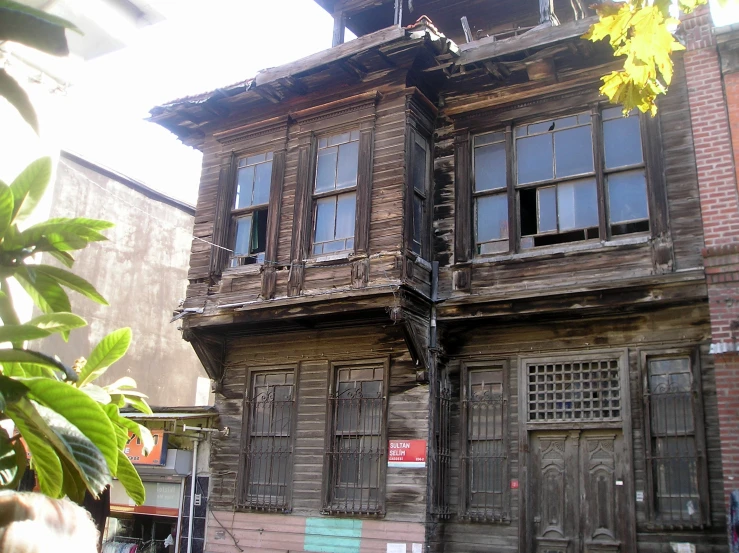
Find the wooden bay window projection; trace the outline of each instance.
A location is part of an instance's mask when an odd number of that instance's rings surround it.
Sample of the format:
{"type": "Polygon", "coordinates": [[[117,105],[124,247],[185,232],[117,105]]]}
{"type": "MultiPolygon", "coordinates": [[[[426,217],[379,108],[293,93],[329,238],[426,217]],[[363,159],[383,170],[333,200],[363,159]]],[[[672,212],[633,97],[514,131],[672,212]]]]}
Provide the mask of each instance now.
{"type": "Polygon", "coordinates": [[[314,195],[315,209],[312,254],[317,255],[354,250],[359,143],[359,130],[352,131],[318,139],[314,195]]]}
{"type": "Polygon", "coordinates": [[[288,490],[291,482],[292,466],[292,441],[295,398],[294,389],[294,372],[286,370],[275,371],[255,372],[252,376],[250,393],[245,405],[245,419],[246,439],[243,458],[243,473],[241,489],[241,507],[263,510],[282,511],[290,509],[288,490]]]}
{"type": "Polygon", "coordinates": [[[332,419],[329,451],[327,457],[328,493],[326,511],[337,513],[381,513],[384,508],[384,468],[386,464],[385,439],[385,369],[381,367],[352,367],[339,369],[336,374],[336,386],[330,400],[332,419]]]}
{"type": "Polygon", "coordinates": [[[462,390],[463,428],[464,436],[463,469],[465,484],[463,492],[466,496],[463,502],[464,514],[473,519],[500,521],[509,518],[507,490],[508,456],[506,435],[507,431],[507,403],[505,393],[504,373],[502,368],[467,370],[462,390]]]}
{"type": "Polygon", "coordinates": [[[248,264],[263,263],[266,246],[268,208],[272,171],[273,154],[270,152],[239,159],[237,165],[235,202],[232,212],[234,227],[233,253],[231,257],[230,266],[235,267],[248,264]]]}
{"type": "Polygon", "coordinates": [[[683,527],[699,525],[707,519],[707,504],[701,496],[701,490],[706,490],[708,485],[705,464],[700,397],[700,389],[689,355],[670,358],[648,358],[647,363],[647,383],[645,394],[647,434],[649,442],[647,449],[648,476],[651,480],[652,499],[650,506],[653,520],[660,524],[683,527]]]}

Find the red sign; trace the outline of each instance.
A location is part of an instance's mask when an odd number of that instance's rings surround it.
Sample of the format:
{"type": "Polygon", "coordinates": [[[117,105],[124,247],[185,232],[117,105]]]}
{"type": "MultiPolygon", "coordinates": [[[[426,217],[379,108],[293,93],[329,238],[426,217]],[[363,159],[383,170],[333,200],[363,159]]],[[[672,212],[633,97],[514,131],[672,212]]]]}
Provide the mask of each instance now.
{"type": "Polygon", "coordinates": [[[144,465],[153,465],[157,466],[164,465],[166,461],[167,443],[167,437],[162,430],[151,430],[155,445],[151,452],[147,455],[144,455],[143,444],[140,439],[129,431],[128,441],[124,449],[124,453],[133,464],[144,465]]]}
{"type": "Polygon", "coordinates": [[[519,487],[519,481],[516,479],[512,479],[510,485],[511,489],[518,489],[519,487]]]}
{"type": "Polygon", "coordinates": [[[427,444],[426,440],[390,440],[389,444],[388,467],[421,468],[426,466],[427,444]]]}

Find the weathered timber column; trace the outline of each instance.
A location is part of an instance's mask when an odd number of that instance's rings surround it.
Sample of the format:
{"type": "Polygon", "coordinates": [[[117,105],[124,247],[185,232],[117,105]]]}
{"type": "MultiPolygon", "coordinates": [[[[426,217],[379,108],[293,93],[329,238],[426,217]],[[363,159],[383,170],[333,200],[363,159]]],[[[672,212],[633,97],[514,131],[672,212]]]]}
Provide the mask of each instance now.
{"type": "MultiPolygon", "coordinates": [[[[705,246],[703,252],[710,311],[712,339],[711,352],[714,356],[724,482],[724,498],[727,504],[730,492],[739,489],[739,354],[737,350],[737,335],[739,331],[739,203],[729,116],[721,69],[721,60],[708,7],[703,7],[683,18],[687,51],[684,58],[689,97],[689,102],[697,169],[702,220],[705,246]]],[[[733,139],[739,142],[739,133],[733,139]]]]}

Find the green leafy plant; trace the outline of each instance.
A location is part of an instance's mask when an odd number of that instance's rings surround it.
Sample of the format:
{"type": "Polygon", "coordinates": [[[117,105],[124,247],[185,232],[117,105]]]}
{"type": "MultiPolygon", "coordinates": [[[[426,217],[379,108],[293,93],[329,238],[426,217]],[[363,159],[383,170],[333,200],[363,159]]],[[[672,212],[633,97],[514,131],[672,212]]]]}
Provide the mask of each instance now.
{"type": "MultiPolygon", "coordinates": [[[[83,218],[58,218],[25,227],[20,226],[32,213],[46,190],[52,173],[51,158],[45,157],[32,162],[9,186],[0,180],[0,318],[3,324],[0,328],[0,420],[11,419],[18,433],[11,437],[0,430],[0,488],[16,488],[25,470],[29,453],[42,492],[53,497],[67,496],[81,503],[87,490],[96,497],[116,476],[137,504],[145,502],[145,491],[137,472],[123,452],[130,432],[142,440],[145,452],[155,445],[149,430],[122,415],[120,409],[127,405],[146,413],[151,413],[145,396],[136,390],[136,382],[125,377],[105,387],[94,383],[108,368],[125,354],[131,342],[131,330],[126,328],[112,332],[95,347],[87,359],[77,359],[70,368],[59,359],[25,347],[27,342],[58,334],[66,341],[71,331],[87,325],[86,321],[72,312],[67,289],[72,290],[100,304],[107,305],[106,301],[89,282],[69,271],[75,260],[70,252],[84,249],[89,243],[106,240],[102,232],[112,226],[110,222],[83,218]],[[11,279],[18,283],[43,314],[22,324],[14,308],[10,290],[11,279]],[[33,257],[45,252],[67,268],[35,263],[33,257]]],[[[70,22],[10,0],[0,0],[0,42],[15,41],[54,55],[68,55],[66,29],[79,30],[70,22]]],[[[10,102],[30,126],[39,133],[37,116],[25,91],[4,69],[0,68],[0,95],[10,102]]]]}
{"type": "Polygon", "coordinates": [[[105,221],[81,218],[52,219],[20,230],[18,224],[31,214],[47,187],[51,172],[51,159],[43,158],[29,165],[9,186],[0,182],[0,313],[3,325],[0,329],[0,342],[10,347],[0,350],[0,415],[13,421],[21,435],[11,438],[0,432],[0,487],[13,487],[22,474],[26,457],[20,436],[30,453],[42,493],[55,497],[66,495],[80,502],[86,489],[96,496],[116,476],[137,503],[144,502],[145,493],[138,475],[123,452],[129,431],[143,441],[146,450],[154,446],[148,429],[120,415],[120,408],[128,405],[150,414],[145,396],[136,390],[133,379],[123,378],[108,386],[99,386],[94,383],[108,368],[125,354],[131,342],[131,330],[126,328],[112,332],[97,345],[87,360],[79,358],[71,368],[58,359],[24,347],[26,341],[41,339],[56,333],[67,340],[71,331],[86,325],[84,319],[72,313],[67,288],[101,304],[108,304],[91,283],[66,269],[32,262],[34,254],[46,252],[70,268],[75,261],[70,252],[84,248],[91,242],[106,240],[102,232],[113,225],[105,221]],[[16,279],[43,314],[24,323],[19,321],[10,296],[10,279],[16,279]]]}
{"type": "MultiPolygon", "coordinates": [[[[706,4],[708,0],[628,0],[616,2],[608,0],[594,6],[600,20],[592,25],[583,38],[596,42],[607,39],[616,57],[624,57],[624,67],[603,77],[600,92],[613,103],[622,105],[625,114],[635,108],[655,115],[657,111],[656,101],[658,96],[666,93],[673,76],[672,54],[685,48],[674,36],[680,22],[673,16],[679,13],[690,13],[700,6],[706,4]]],[[[737,0],[718,0],[720,4],[726,5],[737,0]]]]}

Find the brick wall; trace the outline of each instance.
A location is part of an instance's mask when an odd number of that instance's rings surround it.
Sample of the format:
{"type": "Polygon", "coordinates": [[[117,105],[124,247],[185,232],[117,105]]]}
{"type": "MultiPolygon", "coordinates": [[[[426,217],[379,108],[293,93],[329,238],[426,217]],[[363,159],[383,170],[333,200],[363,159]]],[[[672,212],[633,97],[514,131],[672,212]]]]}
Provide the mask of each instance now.
{"type": "Polygon", "coordinates": [[[723,81],[721,71],[721,62],[708,10],[704,7],[683,18],[686,41],[685,65],[689,96],[690,117],[693,130],[699,186],[701,211],[705,240],[703,252],[711,318],[712,340],[711,352],[715,354],[715,368],[724,476],[725,500],[731,490],[739,489],[739,355],[737,351],[737,332],[739,324],[739,200],[737,192],[736,157],[739,153],[739,75],[733,74],[723,81]]]}

